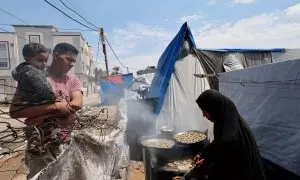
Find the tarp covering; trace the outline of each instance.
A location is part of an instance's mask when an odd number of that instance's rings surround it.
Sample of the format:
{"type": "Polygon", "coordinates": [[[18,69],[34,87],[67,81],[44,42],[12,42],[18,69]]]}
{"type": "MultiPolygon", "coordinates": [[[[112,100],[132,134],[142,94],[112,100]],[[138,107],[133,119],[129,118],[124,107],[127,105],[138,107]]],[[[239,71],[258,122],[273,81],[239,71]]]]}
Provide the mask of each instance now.
{"type": "Polygon", "coordinates": [[[199,49],[200,51],[204,50],[203,51],[221,52],[229,52],[231,53],[238,52],[242,53],[247,52],[267,52],[282,53],[286,51],[284,48],[280,48],[268,49],[228,49],[224,48],[226,49],[199,49]]]}
{"type": "Polygon", "coordinates": [[[123,74],[122,77],[122,82],[125,87],[127,87],[132,83],[134,78],[132,73],[128,73],[130,74],[123,74]]]}
{"type": "Polygon", "coordinates": [[[106,77],[106,79],[105,80],[110,82],[117,83],[123,83],[122,74],[118,74],[120,75],[113,75],[106,77]]]}
{"type": "Polygon", "coordinates": [[[299,89],[300,85],[300,60],[291,60],[282,62],[254,67],[232,72],[221,73],[219,77],[219,90],[234,101],[240,113],[247,121],[252,129],[263,157],[300,176],[300,125],[299,121],[300,105],[300,93],[299,89]]]}
{"type": "Polygon", "coordinates": [[[72,135],[72,140],[69,148],[62,153],[57,160],[50,164],[44,169],[39,172],[33,179],[40,180],[50,179],[61,180],[113,180],[118,178],[117,174],[121,168],[126,168],[129,163],[129,156],[128,145],[124,142],[127,120],[127,111],[125,102],[121,99],[119,109],[121,118],[117,124],[117,128],[103,138],[97,134],[93,136],[82,132],[74,132],[72,135]]]}
{"type": "Polygon", "coordinates": [[[110,76],[104,79],[105,80],[100,80],[100,89],[101,103],[105,105],[114,105],[119,103],[120,99],[124,97],[124,92],[125,88],[129,86],[133,81],[133,74],[131,73],[127,74],[122,74],[110,76]]]}
{"type": "MultiPolygon", "coordinates": [[[[282,61],[293,58],[300,58],[300,49],[287,49],[282,48],[268,49],[197,49],[191,32],[186,22],[184,23],[178,33],[170,43],[159,59],[156,72],[148,93],[147,98],[153,98],[158,97],[159,99],[154,113],[159,114],[161,110],[169,84],[171,76],[174,71],[174,66],[177,60],[182,58],[189,54],[191,50],[195,51],[204,70],[205,74],[210,74],[224,72],[234,71],[250,67],[252,67],[270,63],[282,61]],[[190,45],[189,49],[184,47],[190,45]]],[[[216,78],[208,78],[211,88],[218,89],[218,83],[216,78]]]]}
{"type": "Polygon", "coordinates": [[[213,126],[209,121],[204,118],[200,109],[195,101],[200,94],[205,90],[210,89],[209,83],[206,78],[198,78],[193,75],[196,74],[201,74],[205,73],[196,55],[190,54],[184,58],[177,61],[174,67],[174,72],[171,77],[165,98],[163,104],[162,108],[158,117],[156,121],[156,130],[163,126],[167,126],[174,127],[176,131],[197,130],[204,131],[213,126]]]}
{"type": "Polygon", "coordinates": [[[191,33],[189,28],[188,27],[187,23],[184,23],[177,35],[174,38],[168,46],[158,61],[157,70],[148,93],[147,98],[154,98],[159,97],[158,103],[157,103],[155,111],[157,115],[159,113],[162,106],[169,83],[171,76],[173,72],[175,63],[178,58],[182,44],[183,44],[184,38],[187,35],[192,42],[194,48],[195,47],[196,47],[191,33]]]}
{"type": "Polygon", "coordinates": [[[147,89],[149,89],[149,88],[154,77],[154,74],[156,73],[152,73],[148,74],[145,74],[137,76],[127,88],[132,91],[138,92],[139,91],[143,91],[147,89]]]}
{"type": "Polygon", "coordinates": [[[105,105],[107,105],[118,104],[118,103],[123,96],[124,98],[124,87],[122,83],[116,83],[108,81],[100,80],[100,91],[101,103],[105,105]]]}
{"type": "Polygon", "coordinates": [[[286,49],[285,53],[273,52],[272,53],[272,61],[274,62],[278,62],[286,60],[294,59],[298,59],[300,56],[300,49],[286,49]]]}

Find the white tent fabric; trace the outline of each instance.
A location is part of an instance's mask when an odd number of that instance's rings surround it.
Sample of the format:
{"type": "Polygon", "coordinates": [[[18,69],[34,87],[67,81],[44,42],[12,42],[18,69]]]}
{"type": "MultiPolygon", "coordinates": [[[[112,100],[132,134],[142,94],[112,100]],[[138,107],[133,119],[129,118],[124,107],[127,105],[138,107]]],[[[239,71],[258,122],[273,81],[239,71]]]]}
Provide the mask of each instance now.
{"type": "Polygon", "coordinates": [[[240,113],[251,127],[255,136],[259,148],[263,157],[300,176],[300,125],[299,120],[300,106],[300,93],[299,89],[300,81],[300,60],[291,60],[287,61],[281,62],[231,72],[221,73],[219,77],[219,91],[224,94],[234,101],[240,113]]]}
{"type": "Polygon", "coordinates": [[[171,77],[167,91],[161,111],[156,121],[156,130],[163,126],[169,126],[174,127],[176,131],[197,130],[204,131],[208,129],[209,137],[212,140],[212,124],[208,120],[204,118],[201,111],[195,101],[200,94],[205,90],[210,89],[210,87],[206,78],[196,78],[193,74],[203,74],[205,73],[199,61],[195,55],[190,54],[184,58],[176,61],[174,71],[171,77]]]}
{"type": "Polygon", "coordinates": [[[226,72],[231,71],[239,70],[244,68],[244,55],[241,53],[228,53],[222,58],[224,58],[223,65],[226,72]]]}

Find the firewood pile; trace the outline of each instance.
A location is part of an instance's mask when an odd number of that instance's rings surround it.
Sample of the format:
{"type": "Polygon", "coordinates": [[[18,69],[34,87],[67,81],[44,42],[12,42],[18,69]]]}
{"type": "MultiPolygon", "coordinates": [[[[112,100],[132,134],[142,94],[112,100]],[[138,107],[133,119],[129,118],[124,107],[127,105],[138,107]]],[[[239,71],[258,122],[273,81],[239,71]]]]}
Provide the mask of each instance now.
{"type": "Polygon", "coordinates": [[[112,132],[113,130],[118,128],[119,115],[118,114],[118,106],[103,106],[99,107],[85,107],[79,111],[77,113],[77,123],[75,127],[75,130],[77,130],[83,133],[91,135],[97,135],[104,136],[112,132]]]}

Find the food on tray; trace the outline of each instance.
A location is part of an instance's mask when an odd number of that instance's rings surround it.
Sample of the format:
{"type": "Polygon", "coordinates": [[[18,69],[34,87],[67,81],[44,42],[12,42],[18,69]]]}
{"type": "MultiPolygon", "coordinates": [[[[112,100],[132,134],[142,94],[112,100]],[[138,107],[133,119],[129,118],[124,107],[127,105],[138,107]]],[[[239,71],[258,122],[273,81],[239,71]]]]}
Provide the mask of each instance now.
{"type": "Polygon", "coordinates": [[[165,167],[169,168],[176,169],[183,171],[183,170],[185,171],[191,169],[193,166],[193,160],[191,159],[188,159],[184,160],[178,160],[170,162],[165,165],[165,167]]]}
{"type": "Polygon", "coordinates": [[[143,145],[147,147],[158,148],[172,148],[175,144],[175,142],[170,140],[164,139],[146,139],[148,140],[144,140],[140,143],[143,145]]]}
{"type": "Polygon", "coordinates": [[[201,141],[205,139],[206,137],[207,136],[203,133],[194,131],[190,131],[190,132],[179,133],[174,135],[175,140],[181,143],[188,144],[196,143],[201,141]]]}

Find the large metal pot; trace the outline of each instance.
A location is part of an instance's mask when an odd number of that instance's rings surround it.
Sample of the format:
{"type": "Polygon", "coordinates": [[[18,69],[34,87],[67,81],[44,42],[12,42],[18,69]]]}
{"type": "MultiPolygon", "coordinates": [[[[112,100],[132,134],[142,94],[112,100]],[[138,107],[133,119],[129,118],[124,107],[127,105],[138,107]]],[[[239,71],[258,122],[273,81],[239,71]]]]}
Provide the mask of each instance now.
{"type": "Polygon", "coordinates": [[[151,153],[156,155],[157,154],[161,156],[166,156],[171,153],[173,152],[173,148],[176,144],[176,143],[173,139],[169,139],[162,135],[158,135],[154,136],[144,136],[139,139],[139,145],[140,143],[143,149],[148,149],[146,150],[151,151],[151,153]],[[152,142],[151,141],[155,142],[160,140],[168,140],[168,141],[172,142],[172,147],[168,148],[161,148],[151,147],[145,146],[143,142],[148,141],[152,142]]]}
{"type": "MultiPolygon", "coordinates": [[[[153,180],[157,179],[155,169],[160,165],[161,161],[165,161],[162,159],[168,159],[168,157],[163,157],[169,155],[173,152],[172,148],[158,148],[145,146],[143,142],[145,141],[149,141],[153,140],[154,141],[162,139],[166,139],[161,136],[144,136],[139,139],[139,143],[142,147],[143,158],[145,173],[145,180],[153,180]]],[[[171,140],[169,140],[173,142],[173,146],[176,144],[175,141],[171,140]]]]}

